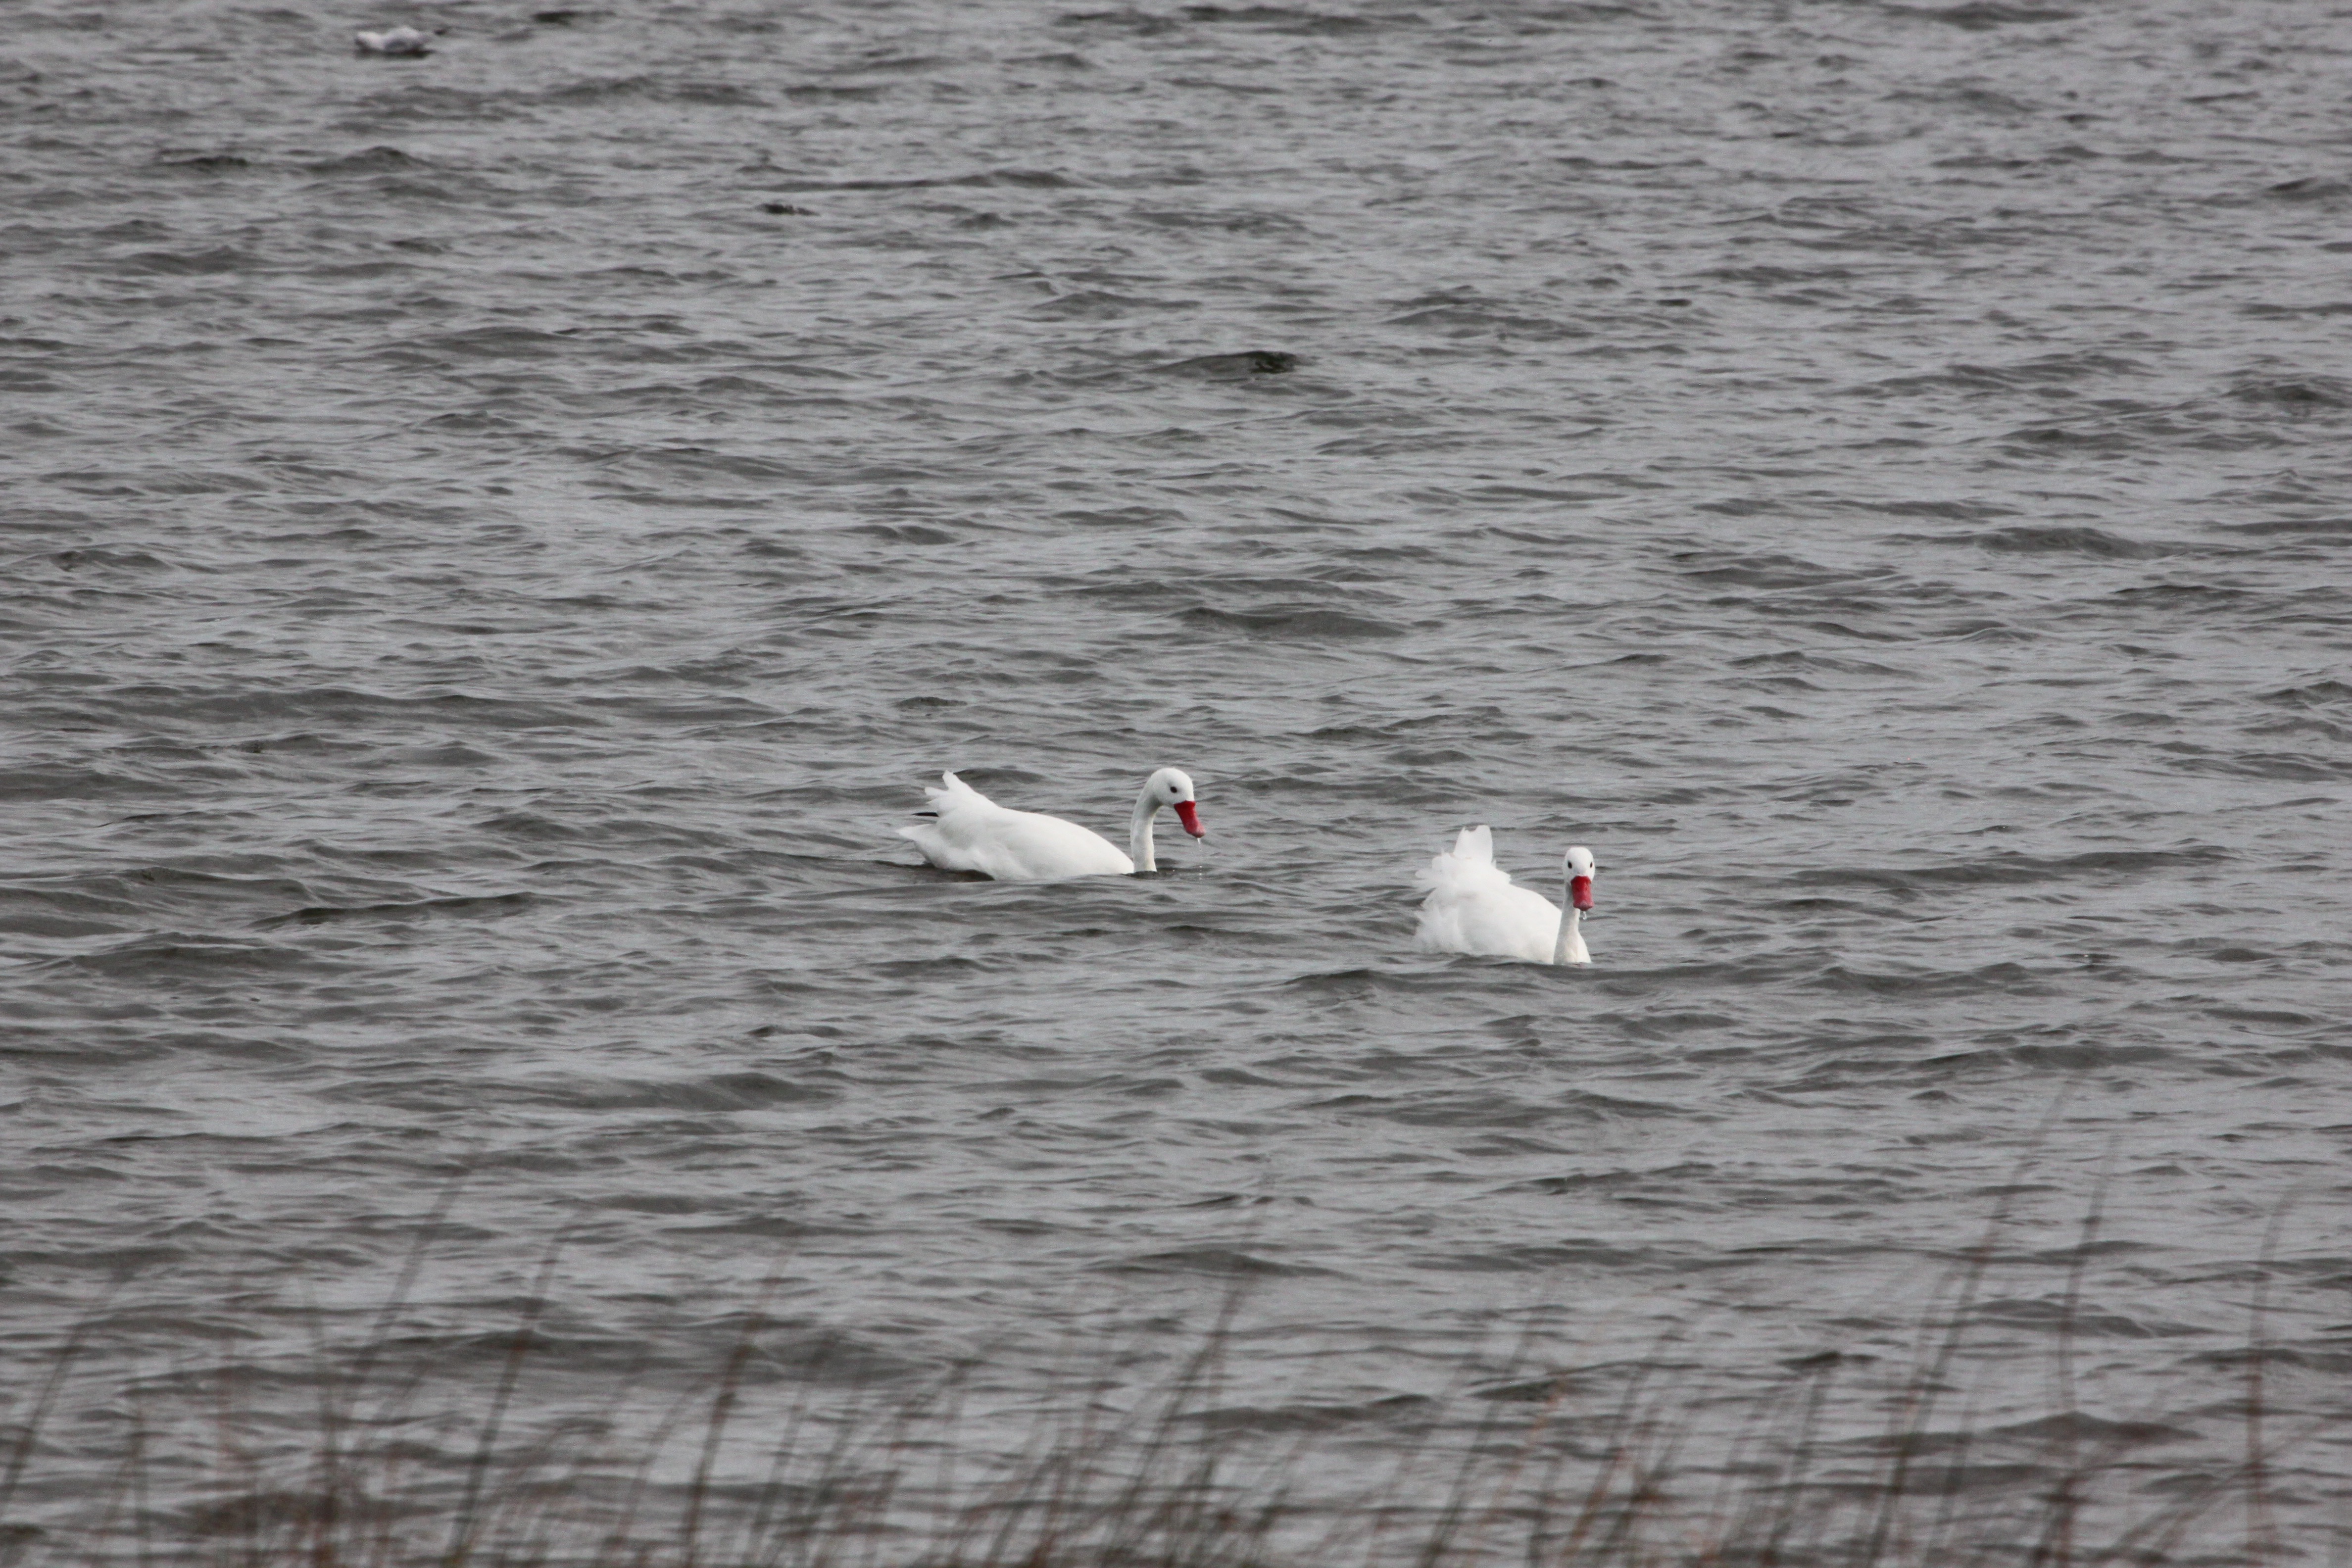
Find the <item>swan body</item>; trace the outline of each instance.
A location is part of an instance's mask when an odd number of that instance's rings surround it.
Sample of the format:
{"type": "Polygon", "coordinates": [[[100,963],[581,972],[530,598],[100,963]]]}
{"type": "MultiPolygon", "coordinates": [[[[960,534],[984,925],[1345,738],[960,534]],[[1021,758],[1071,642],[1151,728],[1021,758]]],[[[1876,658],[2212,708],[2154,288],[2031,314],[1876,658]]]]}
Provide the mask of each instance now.
{"type": "Polygon", "coordinates": [[[1435,856],[1427,868],[1415,872],[1415,886],[1428,890],[1421,909],[1414,945],[1426,950],[1554,964],[1586,964],[1591,959],[1580,932],[1581,915],[1592,907],[1591,879],[1596,868],[1591,851],[1580,845],[1569,849],[1564,858],[1564,899],[1567,913],[1530,889],[1518,886],[1495,863],[1491,830],[1484,825],[1462,829],[1452,850],[1435,856]]]}
{"type": "Polygon", "coordinates": [[[359,52],[399,56],[423,56],[431,53],[433,35],[405,25],[381,30],[362,30],[353,35],[355,45],[359,52]]]}
{"type": "Polygon", "coordinates": [[[1197,818],[1193,781],[1180,769],[1163,767],[1149,776],[1135,804],[1128,854],[1087,828],[1055,816],[1002,807],[963,783],[952,772],[942,774],[942,788],[926,788],[936,820],[898,827],[931,865],[949,869],[977,872],[1004,881],[1049,881],[1092,875],[1127,875],[1157,870],[1151,821],[1162,807],[1173,807],[1186,832],[1198,839],[1206,836],[1197,818]]]}

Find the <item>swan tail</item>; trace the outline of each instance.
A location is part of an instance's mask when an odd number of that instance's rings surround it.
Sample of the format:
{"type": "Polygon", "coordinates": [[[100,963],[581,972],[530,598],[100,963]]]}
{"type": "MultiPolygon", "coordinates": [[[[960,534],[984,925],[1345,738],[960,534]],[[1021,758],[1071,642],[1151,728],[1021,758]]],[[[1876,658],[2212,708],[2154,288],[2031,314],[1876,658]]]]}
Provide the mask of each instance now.
{"type": "Polygon", "coordinates": [[[1452,849],[1433,857],[1427,867],[1414,872],[1415,887],[1433,890],[1452,887],[1496,870],[1491,829],[1486,824],[1462,828],[1452,849]]]}
{"type": "Polygon", "coordinates": [[[942,773],[940,787],[925,786],[925,794],[935,809],[934,814],[942,816],[961,805],[990,804],[986,797],[965,784],[952,772],[942,773]]]}
{"type": "Polygon", "coordinates": [[[992,809],[992,802],[962,782],[953,772],[943,773],[940,787],[924,787],[931,809],[913,814],[923,820],[896,827],[897,835],[913,843],[927,861],[937,867],[959,870],[980,869],[969,842],[974,807],[983,816],[992,809]]]}

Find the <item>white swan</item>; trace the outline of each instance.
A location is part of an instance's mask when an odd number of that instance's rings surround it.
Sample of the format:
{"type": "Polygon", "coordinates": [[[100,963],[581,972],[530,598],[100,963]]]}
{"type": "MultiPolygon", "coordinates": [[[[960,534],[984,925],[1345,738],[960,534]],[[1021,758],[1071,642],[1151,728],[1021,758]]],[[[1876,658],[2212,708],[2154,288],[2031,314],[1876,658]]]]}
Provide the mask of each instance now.
{"type": "Polygon", "coordinates": [[[353,35],[357,52],[396,56],[424,56],[432,52],[433,35],[404,25],[383,30],[362,30],[353,35]]]}
{"type": "Polygon", "coordinates": [[[1207,836],[1198,821],[1194,784],[1183,771],[1168,766],[1150,773],[1137,799],[1130,825],[1130,853],[1125,854],[1093,831],[1057,817],[1002,807],[965,784],[952,772],[942,774],[943,788],[925,788],[935,808],[936,822],[900,826],[899,835],[912,841],[929,863],[944,868],[980,872],[1001,881],[1045,881],[1092,875],[1122,875],[1156,870],[1151,822],[1162,806],[1173,807],[1185,831],[1198,839],[1207,836]]]}
{"type": "Polygon", "coordinates": [[[1580,932],[1581,914],[1594,906],[1591,881],[1597,868],[1590,849],[1580,846],[1569,847],[1564,858],[1564,900],[1567,914],[1534,891],[1518,886],[1495,863],[1490,828],[1479,826],[1462,829],[1452,850],[1434,857],[1427,868],[1415,872],[1415,886],[1429,889],[1421,909],[1414,945],[1439,952],[1517,959],[1537,963],[1587,964],[1591,959],[1580,932]]]}

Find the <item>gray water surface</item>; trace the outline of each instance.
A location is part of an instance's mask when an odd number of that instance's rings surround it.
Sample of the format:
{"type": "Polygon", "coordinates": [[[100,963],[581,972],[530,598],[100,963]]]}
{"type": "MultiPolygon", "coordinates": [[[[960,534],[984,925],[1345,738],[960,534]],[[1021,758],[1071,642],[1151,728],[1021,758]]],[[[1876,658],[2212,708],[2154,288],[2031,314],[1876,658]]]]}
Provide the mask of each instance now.
{"type": "MultiPolygon", "coordinates": [[[[975,1356],[1015,1395],[1103,1315],[1192,1332],[1246,1279],[1240,1405],[1433,1393],[1516,1314],[1550,1313],[1547,1365],[1629,1354],[1675,1327],[1695,1388],[1823,1351],[1894,1357],[1992,1226],[1996,1334],[1969,1373],[1990,1412],[2041,1400],[2070,1268],[2084,1407],[2174,1420],[2157,1480],[2208,1474],[2243,1441],[2228,1411],[2259,1333],[2281,1421],[2340,1413],[2352,1350],[2346,1029],[2352,418],[2352,11],[2315,5],[1332,5],[1073,9],[974,3],[374,7],[17,3],[0,27],[0,616],[3,1349],[22,1370],[103,1299],[85,1373],[126,1379],[223,1352],[301,1363],[312,1322],[362,1332],[431,1209],[467,1170],[415,1292],[421,1334],[461,1345],[506,1323],[551,1237],[568,1235],[551,1307],[582,1367],[654,1345],[653,1385],[700,1376],[763,1280],[827,1364],[898,1377],[975,1356]],[[1118,837],[1145,773],[1189,769],[1213,837],[1148,878],[1013,887],[932,872],[894,834],[940,771],[1118,837]],[[1601,861],[1586,972],[1415,953],[1411,872],[1472,821],[1547,892],[1570,841],[1601,861]],[[358,58],[352,26],[447,26],[428,59],[358,58]]],[[[2347,1497],[2339,1444],[2282,1460],[2284,1530],[2322,1531],[2347,1497]]],[[[101,1411],[41,1471],[58,1496],[117,1462],[101,1411]]]]}

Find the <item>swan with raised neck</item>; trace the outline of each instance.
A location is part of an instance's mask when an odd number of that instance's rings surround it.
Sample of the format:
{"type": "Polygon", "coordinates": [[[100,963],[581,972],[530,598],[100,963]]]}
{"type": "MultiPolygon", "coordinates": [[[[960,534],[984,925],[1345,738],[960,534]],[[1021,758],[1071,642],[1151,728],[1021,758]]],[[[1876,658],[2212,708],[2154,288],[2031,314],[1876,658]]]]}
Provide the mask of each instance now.
{"type": "Polygon", "coordinates": [[[1570,848],[1563,858],[1563,902],[1559,908],[1531,889],[1517,885],[1495,861],[1491,830],[1484,825],[1463,828],[1451,850],[1437,855],[1415,875],[1416,886],[1427,889],[1413,942],[1430,951],[1511,959],[1539,964],[1582,965],[1591,962],[1580,931],[1581,916],[1593,908],[1592,879],[1597,870],[1591,850],[1580,845],[1570,848]]]}

